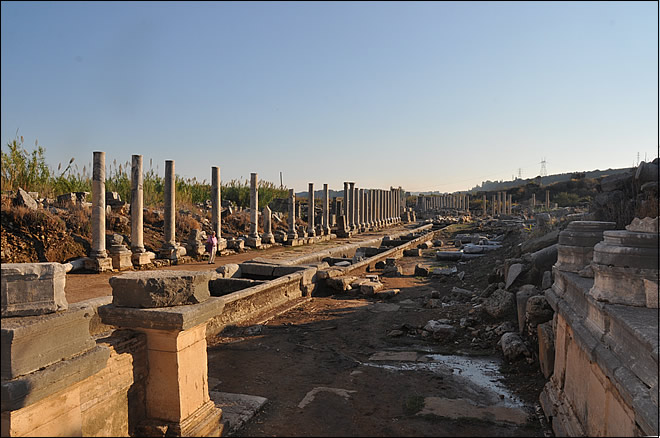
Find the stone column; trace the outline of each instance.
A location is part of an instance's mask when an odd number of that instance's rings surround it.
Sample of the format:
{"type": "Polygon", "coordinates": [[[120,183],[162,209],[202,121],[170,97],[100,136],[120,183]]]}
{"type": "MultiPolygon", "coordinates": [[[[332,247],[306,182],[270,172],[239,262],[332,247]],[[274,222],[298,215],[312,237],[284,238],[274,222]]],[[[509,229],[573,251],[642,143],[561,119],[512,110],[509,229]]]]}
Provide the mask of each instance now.
{"type": "Polygon", "coordinates": [[[469,195],[466,195],[466,205],[465,207],[468,214],[470,213],[470,208],[469,203],[470,199],[469,195]]]}
{"type": "Polygon", "coordinates": [[[106,248],[105,230],[106,216],[105,193],[105,152],[95,151],[93,155],[92,201],[92,242],[90,254],[90,267],[97,272],[108,270],[112,270],[112,262],[107,253],[106,248]]]}
{"type": "Polygon", "coordinates": [[[484,216],[484,218],[487,214],[487,208],[486,199],[486,195],[482,195],[482,216],[484,216]]]}
{"type": "Polygon", "coordinates": [[[143,167],[143,155],[132,155],[131,184],[131,205],[130,209],[131,221],[131,248],[132,252],[131,261],[133,265],[142,266],[150,263],[153,253],[147,253],[144,247],[143,240],[143,167]]]}
{"type": "Polygon", "coordinates": [[[546,209],[549,209],[550,207],[550,195],[549,190],[546,190],[546,198],[545,202],[546,206],[546,209]]]}
{"type": "Polygon", "coordinates": [[[534,194],[532,194],[532,208],[534,208],[536,204],[536,195],[534,194]]]}
{"type": "Polygon", "coordinates": [[[295,194],[294,189],[289,189],[289,230],[287,234],[288,240],[298,239],[298,235],[296,229],[295,203],[295,194]]]}
{"type": "Polygon", "coordinates": [[[165,170],[164,193],[164,240],[165,246],[175,247],[175,213],[176,209],[175,200],[175,165],[174,160],[166,160],[165,170]]]}
{"type": "Polygon", "coordinates": [[[324,184],[323,187],[323,214],[322,227],[322,231],[324,235],[330,235],[329,214],[329,191],[328,184],[324,184]]]}
{"type": "Polygon", "coordinates": [[[371,229],[375,228],[374,216],[375,212],[374,211],[374,190],[369,188],[368,193],[368,208],[369,206],[368,213],[369,211],[368,216],[369,221],[368,224],[371,229]]]}
{"type": "Polygon", "coordinates": [[[227,246],[227,240],[221,237],[221,209],[222,211],[221,202],[221,187],[220,168],[214,166],[212,169],[212,173],[211,177],[212,183],[211,197],[212,205],[211,219],[212,225],[212,230],[216,232],[216,237],[218,241],[217,250],[219,251],[225,249],[227,246]]]}
{"type": "Polygon", "coordinates": [[[364,190],[363,188],[359,188],[358,191],[359,214],[359,228],[361,232],[364,232],[366,228],[365,221],[365,207],[364,202],[365,204],[364,190]]]}
{"type": "Polygon", "coordinates": [[[309,182],[308,187],[309,185],[308,193],[309,191],[308,202],[308,229],[307,229],[309,237],[315,237],[316,235],[314,220],[315,211],[314,210],[314,200],[315,202],[314,193],[314,184],[309,182]]]}
{"type": "Polygon", "coordinates": [[[258,230],[258,177],[257,173],[251,173],[250,186],[250,232],[246,241],[246,245],[250,247],[257,248],[261,246],[261,239],[258,230]]]}
{"type": "Polygon", "coordinates": [[[355,191],[355,182],[349,182],[349,188],[348,192],[349,192],[348,215],[348,219],[349,231],[355,231],[355,199],[354,195],[355,191]]]}
{"type": "Polygon", "coordinates": [[[507,196],[508,196],[506,192],[503,192],[502,195],[503,204],[502,205],[502,213],[506,215],[507,214],[508,214],[507,200],[507,196]]]}
{"type": "Polygon", "coordinates": [[[354,187],[352,192],[353,208],[353,227],[356,232],[361,230],[359,225],[360,221],[359,219],[360,213],[360,208],[359,189],[354,187]]]}
{"type": "Polygon", "coordinates": [[[512,196],[510,193],[508,196],[508,203],[507,201],[508,209],[508,214],[511,215],[512,215],[512,196]]]}
{"type": "Polygon", "coordinates": [[[496,206],[496,214],[500,214],[501,212],[501,192],[497,191],[499,192],[496,192],[497,199],[496,206]]]}
{"type": "Polygon", "coordinates": [[[275,242],[274,236],[272,232],[272,213],[267,204],[262,211],[263,224],[264,232],[261,238],[263,244],[274,244],[275,242]]]}
{"type": "Polygon", "coordinates": [[[177,244],[175,237],[175,217],[176,209],[175,192],[176,188],[175,183],[175,164],[174,160],[166,160],[165,165],[164,196],[164,243],[159,254],[161,258],[175,260],[186,253],[185,248],[177,244]]]}
{"type": "Polygon", "coordinates": [[[349,201],[350,197],[349,184],[348,182],[344,182],[344,193],[343,206],[344,224],[346,228],[346,231],[350,231],[349,208],[349,201]]]}
{"type": "Polygon", "coordinates": [[[146,251],[143,242],[143,185],[142,162],[142,155],[132,155],[131,190],[131,206],[130,210],[131,222],[131,250],[135,253],[142,253],[146,251]]]}
{"type": "Polygon", "coordinates": [[[496,196],[494,193],[492,196],[491,209],[491,213],[493,217],[496,215],[496,196]]]}

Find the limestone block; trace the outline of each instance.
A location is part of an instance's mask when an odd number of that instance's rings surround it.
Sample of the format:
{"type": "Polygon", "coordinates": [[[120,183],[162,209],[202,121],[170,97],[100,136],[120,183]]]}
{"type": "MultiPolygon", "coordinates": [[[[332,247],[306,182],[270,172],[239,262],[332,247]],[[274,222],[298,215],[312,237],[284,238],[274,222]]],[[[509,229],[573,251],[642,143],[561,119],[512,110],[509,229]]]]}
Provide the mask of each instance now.
{"type": "Polygon", "coordinates": [[[2,411],[2,428],[1,433],[2,437],[15,436],[40,436],[44,437],[51,436],[82,436],[82,420],[80,406],[80,385],[74,385],[63,390],[34,404],[12,411],[2,411]]]}
{"type": "Polygon", "coordinates": [[[549,379],[553,372],[554,368],[555,348],[554,335],[551,322],[545,322],[537,326],[537,331],[539,350],[539,360],[541,371],[546,379],[549,379]]]}
{"type": "Polygon", "coordinates": [[[65,311],[38,316],[7,318],[2,319],[1,339],[2,351],[2,379],[12,379],[18,376],[27,374],[71,356],[78,354],[93,348],[95,344],[89,333],[90,313],[83,309],[73,309],[65,311]]]}
{"type": "Polygon", "coordinates": [[[210,297],[209,286],[209,281],[217,275],[214,271],[158,271],[133,272],[117,276],[111,277],[109,281],[113,291],[113,302],[114,306],[149,308],[201,303],[210,297]]]}
{"type": "Polygon", "coordinates": [[[526,323],[526,308],[528,299],[533,296],[538,294],[538,290],[532,285],[524,285],[527,286],[532,286],[530,287],[524,287],[516,293],[516,298],[517,312],[519,333],[523,333],[525,329],[526,323]]]}
{"type": "Polygon", "coordinates": [[[229,278],[240,277],[242,272],[241,271],[241,267],[237,264],[227,264],[217,268],[216,270],[221,276],[225,278],[229,278]]]}
{"type": "Polygon", "coordinates": [[[525,265],[520,263],[515,263],[510,266],[508,272],[506,280],[505,289],[508,289],[515,281],[518,277],[525,269],[525,265]]]}
{"type": "Polygon", "coordinates": [[[39,315],[67,309],[68,305],[65,294],[66,267],[59,263],[2,263],[1,268],[1,317],[39,315]]]}
{"type": "MultiPolygon", "coordinates": [[[[155,254],[152,252],[144,252],[140,253],[133,253],[131,256],[131,261],[134,265],[139,266],[143,266],[149,264],[155,254]]],[[[114,267],[114,262],[113,265],[114,267]]]]}
{"type": "Polygon", "coordinates": [[[341,291],[351,290],[351,283],[357,278],[353,276],[347,276],[344,277],[327,278],[326,283],[330,288],[341,291]]]}
{"type": "Polygon", "coordinates": [[[658,275],[658,269],[644,269],[609,266],[593,263],[591,266],[594,272],[594,282],[593,287],[589,290],[589,294],[597,300],[614,304],[621,304],[642,307],[647,307],[646,288],[643,279],[656,280],[658,275]]]}
{"type": "Polygon", "coordinates": [[[270,278],[274,277],[274,270],[276,266],[271,264],[261,263],[241,263],[240,266],[242,276],[245,277],[251,276],[259,278],[270,278]]]}
{"type": "Polygon", "coordinates": [[[112,259],[109,257],[100,258],[92,257],[87,257],[84,261],[85,265],[85,269],[90,270],[96,272],[104,272],[113,270],[112,259]]]}
{"type": "Polygon", "coordinates": [[[133,268],[132,258],[132,254],[129,250],[125,252],[115,253],[110,253],[110,257],[112,260],[113,269],[121,271],[127,270],[133,268]]]}
{"type": "Polygon", "coordinates": [[[510,361],[515,360],[522,356],[529,356],[530,354],[524,342],[518,333],[511,332],[503,334],[498,344],[502,349],[504,356],[510,361]]]}
{"type": "Polygon", "coordinates": [[[594,247],[594,252],[593,261],[598,264],[615,266],[648,269],[658,269],[658,249],[660,241],[658,233],[644,233],[618,230],[616,231],[606,231],[603,233],[604,239],[594,247]]]}
{"type": "Polygon", "coordinates": [[[257,248],[261,247],[262,243],[262,241],[260,237],[248,237],[246,241],[246,245],[249,247],[253,248],[257,248]]]}
{"type": "Polygon", "coordinates": [[[421,249],[417,248],[415,249],[411,249],[403,250],[403,256],[420,257],[421,257],[422,253],[421,254],[421,249]]]}
{"type": "Polygon", "coordinates": [[[514,317],[516,310],[514,293],[509,292],[501,289],[497,289],[493,294],[484,301],[483,306],[488,314],[495,318],[499,318],[514,317]]]}
{"type": "Polygon", "coordinates": [[[536,295],[529,298],[526,304],[526,316],[525,316],[529,329],[529,333],[536,333],[536,327],[537,325],[551,320],[554,312],[548,303],[544,295],[536,295]]]}
{"type": "Polygon", "coordinates": [[[373,295],[383,289],[384,286],[383,283],[379,282],[368,281],[360,285],[360,292],[365,295],[373,295]]]}
{"type": "Polygon", "coordinates": [[[643,278],[646,297],[646,306],[649,308],[659,308],[659,286],[657,282],[650,280],[645,278],[644,280],[643,278]]]}
{"type": "Polygon", "coordinates": [[[659,232],[659,218],[657,217],[653,218],[649,217],[643,218],[645,219],[636,218],[628,225],[625,228],[626,230],[634,232],[657,233],[659,232]]]}

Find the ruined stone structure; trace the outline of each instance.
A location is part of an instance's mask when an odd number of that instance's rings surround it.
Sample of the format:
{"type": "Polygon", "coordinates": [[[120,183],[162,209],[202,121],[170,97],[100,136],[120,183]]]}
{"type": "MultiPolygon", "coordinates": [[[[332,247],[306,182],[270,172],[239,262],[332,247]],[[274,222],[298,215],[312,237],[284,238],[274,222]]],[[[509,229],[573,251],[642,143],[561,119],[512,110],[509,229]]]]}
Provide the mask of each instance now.
{"type": "Polygon", "coordinates": [[[553,267],[554,283],[544,294],[555,311],[553,372],[541,395],[541,405],[557,436],[637,436],[658,434],[658,300],[658,237],[657,226],[652,230],[635,226],[642,221],[631,224],[629,230],[612,230],[614,222],[573,222],[560,235],[557,264],[553,267]]]}

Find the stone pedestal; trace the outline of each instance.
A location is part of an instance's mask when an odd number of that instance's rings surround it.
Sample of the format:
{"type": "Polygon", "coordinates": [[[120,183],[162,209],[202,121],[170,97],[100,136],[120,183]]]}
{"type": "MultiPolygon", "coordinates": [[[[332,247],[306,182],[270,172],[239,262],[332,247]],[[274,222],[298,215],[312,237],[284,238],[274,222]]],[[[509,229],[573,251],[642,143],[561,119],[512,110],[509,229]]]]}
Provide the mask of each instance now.
{"type": "Polygon", "coordinates": [[[658,275],[658,249],[659,239],[657,233],[644,233],[618,230],[603,232],[604,239],[594,247],[592,268],[594,272],[594,284],[589,293],[597,300],[612,303],[646,307],[646,297],[644,279],[657,281],[658,275]]]}
{"type": "Polygon", "coordinates": [[[131,269],[133,266],[131,259],[132,253],[123,243],[123,237],[118,234],[114,234],[109,238],[108,247],[108,252],[112,261],[113,269],[121,271],[131,269]]]}
{"type": "Polygon", "coordinates": [[[96,272],[104,272],[113,270],[113,263],[111,257],[96,258],[92,257],[88,257],[84,259],[84,268],[96,272]]]}
{"type": "Polygon", "coordinates": [[[257,248],[261,247],[262,243],[262,239],[259,237],[247,237],[245,244],[249,247],[253,248],[257,248]]]}
{"type": "Polygon", "coordinates": [[[151,263],[151,261],[155,256],[156,255],[152,252],[144,252],[140,253],[132,253],[131,260],[134,266],[139,267],[144,266],[150,263],[151,263]]]}
{"type": "MultiPolygon", "coordinates": [[[[222,436],[221,410],[215,407],[209,396],[207,362],[206,322],[221,312],[225,302],[220,298],[211,297],[198,304],[145,309],[108,305],[98,309],[103,323],[146,333],[149,369],[146,392],[146,411],[148,419],[138,429],[147,435],[159,430],[166,429],[169,436],[222,436]]],[[[172,279],[166,279],[158,293],[176,300],[179,285],[172,279]]],[[[113,284],[113,294],[126,288],[125,284],[113,284]]],[[[206,285],[208,294],[208,279],[206,285]]]]}
{"type": "Polygon", "coordinates": [[[603,236],[603,231],[612,230],[617,226],[614,222],[586,221],[575,221],[568,224],[567,228],[559,234],[558,257],[556,265],[557,270],[578,273],[592,262],[594,246],[602,240],[603,236]]]}
{"type": "Polygon", "coordinates": [[[174,244],[166,245],[159,250],[159,258],[171,260],[175,261],[179,259],[187,253],[186,249],[182,246],[177,243],[174,244]]]}

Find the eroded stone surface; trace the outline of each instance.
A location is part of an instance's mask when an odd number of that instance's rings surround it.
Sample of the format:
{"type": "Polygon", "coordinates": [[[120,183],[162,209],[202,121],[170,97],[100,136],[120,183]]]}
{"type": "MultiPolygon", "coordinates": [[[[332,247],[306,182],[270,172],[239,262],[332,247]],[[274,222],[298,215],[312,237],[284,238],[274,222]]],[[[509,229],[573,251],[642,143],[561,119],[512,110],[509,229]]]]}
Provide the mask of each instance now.
{"type": "Polygon", "coordinates": [[[18,316],[30,316],[51,313],[67,309],[68,305],[65,294],[66,268],[62,263],[2,263],[1,268],[1,317],[18,316]]]}
{"type": "Polygon", "coordinates": [[[111,277],[109,281],[113,291],[113,302],[114,306],[146,308],[165,307],[200,303],[210,298],[209,281],[215,277],[216,273],[209,271],[147,271],[145,272],[132,272],[119,276],[111,277]]]}

